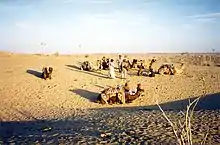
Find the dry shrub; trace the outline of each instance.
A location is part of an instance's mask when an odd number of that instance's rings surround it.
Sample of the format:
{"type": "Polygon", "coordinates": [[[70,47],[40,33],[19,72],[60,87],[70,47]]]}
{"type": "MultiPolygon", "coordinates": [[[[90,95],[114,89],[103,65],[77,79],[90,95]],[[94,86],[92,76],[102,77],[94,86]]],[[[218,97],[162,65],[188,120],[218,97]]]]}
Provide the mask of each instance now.
{"type": "MultiPolygon", "coordinates": [[[[187,109],[185,115],[184,113],[184,117],[185,119],[183,124],[179,118],[178,122],[173,123],[168,117],[165,113],[164,111],[158,103],[158,101],[157,100],[157,105],[161,111],[163,115],[163,116],[171,126],[176,139],[179,145],[191,145],[193,144],[192,131],[192,127],[191,120],[193,117],[193,113],[196,106],[198,102],[201,97],[199,97],[190,103],[190,99],[189,101],[189,105],[187,105],[187,109]]],[[[205,90],[203,95],[207,94],[206,93],[205,81],[203,77],[202,79],[203,85],[205,90]]],[[[208,134],[208,132],[207,132],[204,139],[201,144],[204,144],[208,134]]]]}

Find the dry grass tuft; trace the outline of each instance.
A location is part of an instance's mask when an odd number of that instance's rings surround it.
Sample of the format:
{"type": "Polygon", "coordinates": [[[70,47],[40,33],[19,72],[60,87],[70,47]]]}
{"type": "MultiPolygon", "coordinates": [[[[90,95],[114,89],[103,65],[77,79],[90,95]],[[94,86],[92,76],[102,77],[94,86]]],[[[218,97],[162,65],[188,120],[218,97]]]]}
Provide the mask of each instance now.
{"type": "MultiPolygon", "coordinates": [[[[176,139],[179,145],[192,145],[193,143],[192,133],[192,129],[191,118],[192,120],[194,110],[199,100],[202,96],[194,100],[195,101],[190,102],[190,98],[189,101],[189,105],[187,105],[186,113],[184,115],[184,119],[185,117],[184,123],[181,123],[181,121],[179,118],[178,123],[173,123],[167,116],[164,111],[159,104],[157,100],[157,105],[161,111],[163,115],[163,116],[168,122],[171,126],[176,139]]],[[[202,80],[204,88],[204,96],[206,93],[205,80],[203,77],[202,80]]],[[[201,144],[204,144],[206,139],[208,135],[208,130],[203,141],[201,144]]]]}

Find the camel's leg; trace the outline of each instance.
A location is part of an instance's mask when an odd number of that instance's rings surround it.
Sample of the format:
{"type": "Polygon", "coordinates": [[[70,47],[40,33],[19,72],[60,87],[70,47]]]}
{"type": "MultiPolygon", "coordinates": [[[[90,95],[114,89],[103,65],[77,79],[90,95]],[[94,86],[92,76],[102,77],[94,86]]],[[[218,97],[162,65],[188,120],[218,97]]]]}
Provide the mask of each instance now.
{"type": "Polygon", "coordinates": [[[105,94],[101,94],[101,101],[105,102],[105,104],[108,104],[108,99],[106,95],[105,94]]]}
{"type": "Polygon", "coordinates": [[[127,76],[127,71],[128,70],[124,69],[124,77],[126,80],[127,76]]]}
{"type": "Polygon", "coordinates": [[[121,78],[124,79],[125,77],[124,71],[122,69],[121,74],[121,78]]]}
{"type": "Polygon", "coordinates": [[[125,104],[125,93],[119,93],[118,96],[119,101],[120,100],[122,104],[125,104]]]}

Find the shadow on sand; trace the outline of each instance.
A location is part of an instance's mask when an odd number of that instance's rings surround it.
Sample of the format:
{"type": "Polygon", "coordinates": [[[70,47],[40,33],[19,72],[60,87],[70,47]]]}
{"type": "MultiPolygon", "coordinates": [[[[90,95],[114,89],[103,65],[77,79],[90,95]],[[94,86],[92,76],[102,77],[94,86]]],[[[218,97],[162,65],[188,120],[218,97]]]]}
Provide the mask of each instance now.
{"type": "MultiPolygon", "coordinates": [[[[78,113],[66,118],[50,120],[39,120],[33,119],[33,121],[6,121],[8,122],[0,121],[0,144],[14,143],[15,144],[32,144],[37,142],[44,144],[49,144],[72,143],[72,144],[85,142],[86,143],[90,142],[90,144],[100,143],[102,141],[108,140],[108,136],[106,137],[101,137],[101,133],[107,131],[111,132],[110,138],[115,137],[115,141],[119,143],[120,141],[120,134],[124,132],[133,125],[135,129],[135,124],[131,123],[137,123],[132,116],[133,115],[139,114],[142,119],[146,119],[144,122],[139,122],[148,126],[146,131],[159,129],[159,126],[154,126],[157,128],[151,128],[148,123],[156,121],[151,119],[160,119],[156,117],[158,116],[149,117],[155,114],[155,111],[160,112],[157,105],[150,105],[152,106],[134,107],[114,107],[108,108],[90,109],[86,111],[93,111],[86,115],[81,115],[78,113]],[[118,128],[116,124],[118,120],[117,117],[121,117],[125,119],[124,125],[128,124],[124,129],[118,128]],[[115,123],[111,124],[107,124],[105,120],[111,120],[115,120],[115,123]]],[[[209,94],[201,98],[195,110],[216,110],[218,115],[220,108],[220,93],[216,93],[214,94],[209,94]]],[[[170,102],[160,104],[162,108],[166,111],[172,110],[177,111],[185,109],[189,99],[185,99],[181,100],[170,102]]],[[[98,93],[96,93],[81,89],[75,90],[69,90],[72,92],[80,95],[92,101],[96,99],[98,93]]],[[[156,140],[158,142],[162,135],[167,133],[167,128],[157,132],[160,134],[156,135],[152,134],[154,132],[147,132],[147,137],[144,141],[156,140]]],[[[218,125],[218,120],[212,119],[216,121],[209,122],[209,128],[211,125],[211,129],[215,129],[218,125]]],[[[195,119],[198,119],[198,123],[203,121],[207,121],[207,117],[203,119],[195,117],[195,119]]],[[[215,143],[218,141],[212,136],[210,136],[215,143]]],[[[30,113],[20,113],[27,115],[30,113]]],[[[163,125],[167,122],[164,120],[163,125]]],[[[141,137],[137,133],[138,138],[141,137]]],[[[168,137],[171,136],[167,134],[167,138],[168,137]]],[[[132,133],[130,137],[133,137],[132,133]]],[[[144,134],[143,137],[146,137],[144,134]]]]}
{"type": "Polygon", "coordinates": [[[80,67],[79,67],[75,65],[66,65],[67,67],[72,68],[79,70],[81,70],[80,67]]]}
{"type": "Polygon", "coordinates": [[[78,66],[74,65],[66,65],[68,68],[67,69],[74,71],[80,72],[91,75],[98,77],[105,78],[110,78],[108,76],[104,75],[100,72],[89,71],[85,71],[81,70],[78,66]]]}
{"type": "Polygon", "coordinates": [[[28,69],[26,72],[37,77],[42,79],[43,77],[42,78],[42,73],[31,69],[28,69]]]}
{"type": "Polygon", "coordinates": [[[72,90],[68,90],[70,91],[81,96],[82,97],[83,97],[91,101],[91,102],[95,102],[99,94],[99,93],[92,92],[87,90],[81,89],[76,89],[72,90]]]}
{"type": "MultiPolygon", "coordinates": [[[[213,94],[208,94],[204,96],[202,96],[199,100],[198,104],[196,105],[195,110],[219,110],[220,108],[220,93],[215,93],[213,94]]],[[[170,110],[175,110],[179,111],[182,110],[186,110],[186,108],[189,103],[189,101],[191,102],[198,98],[199,97],[195,97],[193,98],[187,99],[174,101],[160,104],[163,110],[169,111],[170,110]]],[[[157,105],[152,105],[150,106],[146,106],[146,110],[157,110],[159,109],[157,105]]]]}

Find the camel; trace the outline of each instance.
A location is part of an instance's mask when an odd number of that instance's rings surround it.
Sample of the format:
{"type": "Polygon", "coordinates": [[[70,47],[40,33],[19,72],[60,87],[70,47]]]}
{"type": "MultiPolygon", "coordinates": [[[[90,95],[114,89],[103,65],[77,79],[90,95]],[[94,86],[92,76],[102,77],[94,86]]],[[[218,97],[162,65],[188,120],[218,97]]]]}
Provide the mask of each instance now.
{"type": "Polygon", "coordinates": [[[162,75],[164,74],[171,75],[173,74],[172,71],[173,73],[172,68],[173,66],[169,64],[162,64],[158,70],[158,73],[162,75]]]}
{"type": "Polygon", "coordinates": [[[153,63],[157,62],[156,61],[156,59],[152,59],[150,62],[149,67],[147,70],[143,64],[143,62],[139,65],[138,66],[139,69],[137,74],[138,76],[143,75],[144,76],[155,77],[155,72],[152,67],[153,63]]]}
{"type": "Polygon", "coordinates": [[[99,94],[96,102],[102,104],[115,104],[120,103],[118,104],[130,103],[142,95],[143,95],[144,90],[141,88],[141,84],[137,84],[137,88],[135,92],[130,90],[129,87],[128,83],[126,83],[124,87],[119,86],[115,88],[114,87],[110,87],[106,89],[105,89],[99,94]]]}
{"type": "Polygon", "coordinates": [[[81,70],[87,71],[91,71],[92,69],[92,67],[91,62],[87,61],[85,61],[81,64],[81,68],[80,66],[81,70]]]}
{"type": "Polygon", "coordinates": [[[145,70],[145,67],[143,63],[142,63],[136,67],[138,67],[138,69],[139,69],[137,74],[138,76],[143,75],[143,70],[145,70]]]}
{"type": "Polygon", "coordinates": [[[125,103],[125,99],[122,91],[117,91],[119,92],[115,95],[109,98],[108,102],[110,105],[119,103],[120,104],[124,104],[125,103]]]}
{"type": "Polygon", "coordinates": [[[109,58],[106,59],[104,55],[101,62],[101,66],[103,70],[108,70],[109,68],[109,58]]]}
{"type": "Polygon", "coordinates": [[[162,75],[164,74],[169,75],[171,75],[182,74],[185,67],[184,63],[181,63],[179,70],[178,68],[177,68],[172,64],[165,64],[161,65],[159,69],[158,68],[158,73],[162,75]]]}
{"type": "Polygon", "coordinates": [[[127,73],[130,69],[135,68],[139,66],[138,64],[138,60],[137,59],[133,59],[132,63],[129,62],[131,61],[124,59],[123,59],[121,71],[122,75],[122,79],[126,79],[127,75],[127,73]]]}
{"type": "Polygon", "coordinates": [[[125,93],[125,103],[132,103],[132,101],[133,101],[139,97],[143,95],[144,90],[141,88],[141,84],[137,84],[137,89],[135,93],[133,94],[129,93],[125,93]]]}
{"type": "Polygon", "coordinates": [[[184,69],[185,69],[185,64],[183,63],[181,63],[180,68],[178,68],[174,67],[173,69],[173,73],[179,75],[177,74],[182,74],[184,69]]]}
{"type": "Polygon", "coordinates": [[[121,100],[122,97],[121,86],[116,86],[118,87],[110,87],[105,89],[98,95],[97,100],[96,102],[102,104],[110,104],[119,103],[123,103],[123,100],[121,100]]]}
{"type": "Polygon", "coordinates": [[[155,61],[157,60],[153,58],[150,63],[149,66],[149,75],[147,76],[151,77],[155,77],[155,72],[152,67],[153,63],[157,62],[155,61]]]}
{"type": "Polygon", "coordinates": [[[153,58],[150,63],[149,66],[149,70],[154,69],[152,67],[153,63],[157,62],[155,61],[157,60],[153,58]]]}
{"type": "Polygon", "coordinates": [[[131,63],[128,59],[128,62],[131,69],[134,68],[136,68],[136,66],[138,62],[138,60],[137,59],[133,59],[131,63]]]}
{"type": "Polygon", "coordinates": [[[43,67],[42,72],[42,78],[46,80],[47,78],[52,79],[52,75],[53,69],[52,67],[46,68],[48,67],[43,67]]]}
{"type": "Polygon", "coordinates": [[[92,62],[86,61],[82,62],[80,68],[81,70],[88,71],[96,71],[100,70],[100,60],[97,60],[96,64],[94,66],[92,62]]]}
{"type": "Polygon", "coordinates": [[[102,91],[100,91],[102,92],[98,95],[97,100],[96,102],[102,104],[108,104],[109,97],[110,99],[114,91],[114,89],[110,87],[108,88],[107,88],[102,91]]]}
{"type": "Polygon", "coordinates": [[[138,68],[139,67],[141,63],[145,63],[145,61],[143,60],[133,59],[131,63],[129,60],[127,61],[131,70],[133,68],[138,68]]]}

